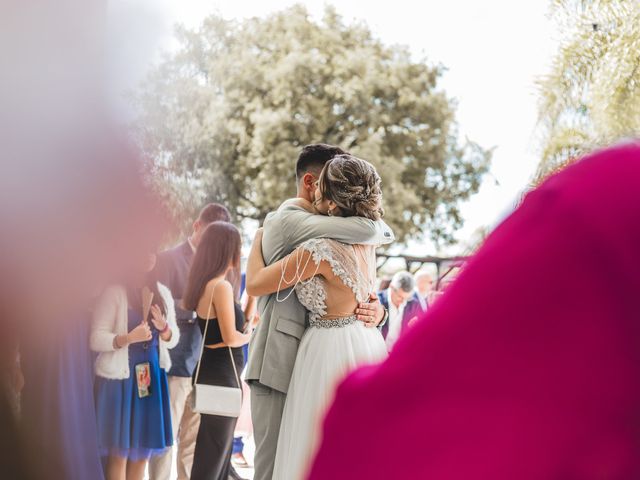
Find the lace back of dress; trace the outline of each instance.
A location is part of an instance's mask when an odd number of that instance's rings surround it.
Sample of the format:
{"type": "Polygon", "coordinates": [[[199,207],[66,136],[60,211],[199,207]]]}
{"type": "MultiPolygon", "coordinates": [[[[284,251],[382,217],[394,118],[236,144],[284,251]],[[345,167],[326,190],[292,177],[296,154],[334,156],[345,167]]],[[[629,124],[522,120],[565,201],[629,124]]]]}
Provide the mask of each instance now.
{"type": "Polygon", "coordinates": [[[344,284],[351,288],[358,302],[367,302],[370,293],[374,291],[375,283],[375,254],[374,247],[359,245],[347,245],[332,241],[331,245],[334,261],[331,265],[334,274],[340,278],[344,284]]]}
{"type": "Polygon", "coordinates": [[[314,239],[306,242],[302,245],[302,249],[311,253],[311,257],[303,262],[302,255],[298,254],[289,258],[287,262],[294,261],[296,266],[295,272],[292,278],[286,278],[287,263],[283,264],[281,280],[280,285],[294,283],[293,288],[284,298],[280,298],[281,287],[277,292],[277,301],[285,301],[296,289],[299,298],[304,299],[303,304],[312,311],[321,316],[326,313],[326,292],[315,276],[305,281],[301,281],[301,274],[312,260],[319,267],[320,261],[325,261],[330,265],[333,272],[353,293],[358,302],[368,302],[369,294],[374,291],[376,275],[375,247],[360,245],[351,246],[329,239],[314,239]]]}

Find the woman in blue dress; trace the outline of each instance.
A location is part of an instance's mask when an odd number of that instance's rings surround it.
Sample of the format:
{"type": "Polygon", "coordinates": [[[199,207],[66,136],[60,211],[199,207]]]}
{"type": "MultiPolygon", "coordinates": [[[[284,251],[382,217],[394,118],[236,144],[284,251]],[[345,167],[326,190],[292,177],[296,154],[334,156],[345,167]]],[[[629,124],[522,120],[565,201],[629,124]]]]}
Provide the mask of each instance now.
{"type": "Polygon", "coordinates": [[[95,362],[98,440],[102,455],[106,457],[106,480],[142,480],[147,462],[152,455],[160,453],[173,442],[166,371],[170,368],[169,350],[178,343],[179,332],[176,325],[173,301],[169,290],[153,278],[151,273],[155,264],[155,257],[151,256],[146,266],[146,273],[128,284],[111,286],[104,291],[94,311],[91,336],[91,348],[99,354],[95,362]]]}

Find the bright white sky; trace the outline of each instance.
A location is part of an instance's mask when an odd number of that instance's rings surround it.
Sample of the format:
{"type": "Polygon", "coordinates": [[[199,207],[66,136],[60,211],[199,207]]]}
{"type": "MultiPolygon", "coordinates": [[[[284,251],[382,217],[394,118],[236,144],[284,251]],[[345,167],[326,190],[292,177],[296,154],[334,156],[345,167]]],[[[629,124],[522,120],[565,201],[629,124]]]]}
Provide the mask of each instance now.
{"type": "MultiPolygon", "coordinates": [[[[493,225],[508,213],[534,173],[538,161],[534,133],[537,115],[536,78],[545,73],[556,47],[554,23],[546,16],[550,2],[546,0],[515,1],[511,0],[422,0],[396,0],[392,2],[344,0],[339,1],[245,0],[204,1],[194,0],[111,0],[110,7],[111,48],[118,66],[119,84],[138,81],[151,63],[159,58],[160,52],[173,47],[172,24],[179,23],[195,28],[207,14],[217,12],[228,18],[241,18],[264,15],[297,3],[305,4],[312,15],[320,17],[327,2],[336,5],[338,12],[348,20],[364,20],[384,42],[406,44],[419,56],[426,56],[430,61],[443,63],[448,69],[440,85],[458,101],[457,117],[462,135],[474,140],[484,147],[495,147],[491,171],[486,177],[479,192],[463,205],[465,227],[456,235],[462,245],[478,227],[493,225]]],[[[411,244],[407,250],[415,254],[435,252],[429,242],[411,244]]],[[[459,247],[446,250],[454,254],[459,247]]]]}

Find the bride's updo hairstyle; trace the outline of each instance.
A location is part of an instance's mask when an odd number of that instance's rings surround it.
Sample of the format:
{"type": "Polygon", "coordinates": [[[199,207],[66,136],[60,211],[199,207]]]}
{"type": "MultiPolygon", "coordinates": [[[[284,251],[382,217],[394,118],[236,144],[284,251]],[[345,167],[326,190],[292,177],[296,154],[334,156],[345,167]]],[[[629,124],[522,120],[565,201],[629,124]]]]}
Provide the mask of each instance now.
{"type": "Polygon", "coordinates": [[[358,216],[374,220],[380,219],[383,215],[382,202],[381,179],[374,167],[368,162],[348,154],[342,154],[334,157],[326,163],[319,177],[319,188],[323,199],[333,201],[340,209],[342,216],[358,216]]]}

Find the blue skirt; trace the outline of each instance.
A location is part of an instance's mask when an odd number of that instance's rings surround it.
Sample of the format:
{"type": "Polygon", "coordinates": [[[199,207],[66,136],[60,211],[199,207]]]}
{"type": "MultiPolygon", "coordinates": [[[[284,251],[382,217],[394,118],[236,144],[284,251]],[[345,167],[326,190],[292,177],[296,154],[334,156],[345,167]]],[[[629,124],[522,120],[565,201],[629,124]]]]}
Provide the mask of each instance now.
{"type": "Polygon", "coordinates": [[[135,461],[147,459],[153,455],[159,454],[173,444],[169,395],[165,369],[159,368],[159,360],[157,340],[152,341],[145,349],[142,344],[129,345],[129,361],[130,375],[128,379],[116,380],[98,377],[96,381],[96,405],[100,451],[102,455],[119,456],[135,461]],[[135,377],[135,365],[149,361],[151,378],[149,396],[139,398],[135,377]]]}

